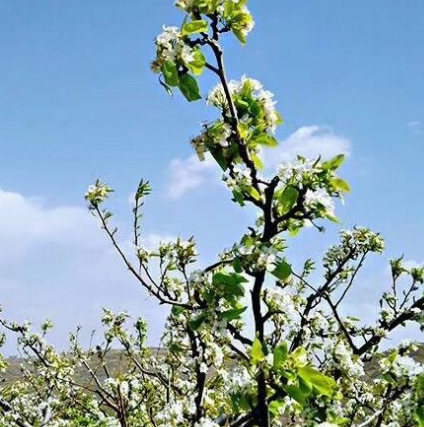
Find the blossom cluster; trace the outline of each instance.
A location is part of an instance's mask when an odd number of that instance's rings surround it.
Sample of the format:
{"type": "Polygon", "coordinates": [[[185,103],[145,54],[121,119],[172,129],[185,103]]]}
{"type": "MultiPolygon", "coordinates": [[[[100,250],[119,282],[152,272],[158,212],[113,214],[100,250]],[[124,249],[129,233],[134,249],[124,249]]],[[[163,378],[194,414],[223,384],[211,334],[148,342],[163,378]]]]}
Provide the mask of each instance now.
{"type": "Polygon", "coordinates": [[[248,35],[253,30],[255,23],[251,14],[246,4],[247,0],[177,0],[175,4],[178,8],[188,13],[193,17],[198,17],[199,13],[211,16],[212,15],[217,14],[220,22],[224,30],[232,31],[237,38],[243,43],[245,43],[248,35]]]}
{"type": "Polygon", "coordinates": [[[105,184],[101,180],[97,180],[94,184],[90,186],[85,194],[85,199],[93,206],[98,206],[104,202],[109,196],[113,192],[112,188],[105,184]]]}
{"type": "MultiPolygon", "coordinates": [[[[277,125],[281,123],[281,117],[276,108],[276,102],[274,99],[274,94],[268,90],[264,90],[263,85],[257,80],[243,76],[241,81],[229,81],[228,86],[229,92],[237,109],[239,117],[243,126],[255,126],[259,124],[263,126],[262,131],[268,131],[275,132],[277,125]]],[[[220,83],[212,89],[207,98],[207,104],[216,107],[222,111],[224,115],[229,116],[229,104],[228,98],[222,83],[220,83]]]]}
{"type": "Polygon", "coordinates": [[[163,31],[156,39],[157,56],[155,60],[152,64],[152,70],[156,73],[161,73],[165,64],[171,62],[171,63],[186,66],[194,70],[200,64],[201,69],[205,61],[203,54],[201,53],[200,49],[191,47],[184,39],[183,35],[177,27],[164,26],[163,31]]]}

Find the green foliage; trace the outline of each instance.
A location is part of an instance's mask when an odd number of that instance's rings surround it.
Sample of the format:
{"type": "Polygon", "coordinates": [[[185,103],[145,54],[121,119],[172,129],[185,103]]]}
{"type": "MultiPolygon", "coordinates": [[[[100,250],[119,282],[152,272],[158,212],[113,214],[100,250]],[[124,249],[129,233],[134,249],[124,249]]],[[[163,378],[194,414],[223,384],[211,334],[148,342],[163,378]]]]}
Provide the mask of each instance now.
{"type": "Polygon", "coordinates": [[[180,78],[179,88],[183,94],[189,102],[193,102],[201,99],[200,89],[195,78],[189,74],[183,74],[180,78]]]}
{"type": "Polygon", "coordinates": [[[256,365],[260,363],[264,360],[265,356],[263,349],[263,345],[260,339],[256,338],[253,343],[251,351],[251,356],[250,361],[252,365],[256,365]]]}
{"type": "Polygon", "coordinates": [[[288,355],[288,344],[285,342],[276,346],[274,350],[273,367],[274,370],[277,371],[281,369],[284,365],[287,359],[288,355]]]}
{"type": "Polygon", "coordinates": [[[180,80],[178,74],[178,70],[176,64],[172,61],[166,61],[164,64],[162,69],[166,84],[173,87],[178,86],[179,86],[180,82],[180,80]]]}
{"type": "Polygon", "coordinates": [[[297,372],[299,376],[306,384],[312,387],[320,394],[330,397],[333,395],[336,388],[336,384],[335,380],[318,372],[315,368],[308,366],[304,367],[300,367],[297,372]]]}
{"type": "Polygon", "coordinates": [[[204,55],[200,49],[195,49],[193,52],[193,60],[189,62],[186,64],[189,69],[194,75],[199,76],[203,73],[205,67],[206,61],[206,59],[204,55]]]}
{"type": "Polygon", "coordinates": [[[284,282],[285,281],[289,278],[292,273],[292,269],[290,264],[288,264],[285,260],[281,260],[276,266],[276,267],[272,272],[272,274],[278,278],[280,280],[284,282]]]}
{"type": "Polygon", "coordinates": [[[244,296],[245,290],[243,284],[248,281],[241,275],[236,273],[227,273],[222,272],[216,273],[213,277],[213,285],[216,289],[220,291],[227,297],[232,299],[234,297],[238,298],[244,296]]]}
{"type": "Polygon", "coordinates": [[[276,195],[277,199],[279,203],[279,207],[281,214],[285,214],[291,210],[295,205],[299,197],[299,192],[296,188],[291,185],[289,185],[282,190],[280,190],[276,195]]]}
{"type": "Polygon", "coordinates": [[[183,25],[182,31],[182,35],[184,36],[188,36],[197,33],[207,33],[208,29],[208,23],[204,20],[197,20],[189,22],[188,22],[183,25]]]}

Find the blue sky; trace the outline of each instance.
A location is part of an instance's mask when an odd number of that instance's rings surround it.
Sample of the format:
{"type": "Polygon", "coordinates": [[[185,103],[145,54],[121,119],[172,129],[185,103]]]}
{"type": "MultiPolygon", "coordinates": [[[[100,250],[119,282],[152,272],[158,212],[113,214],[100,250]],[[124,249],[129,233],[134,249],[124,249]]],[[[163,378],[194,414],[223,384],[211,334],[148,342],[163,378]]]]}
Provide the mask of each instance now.
{"type": "MultiPolygon", "coordinates": [[[[152,341],[158,336],[163,317],[121,267],[84,207],[83,192],[94,179],[100,176],[117,190],[112,205],[125,242],[129,237],[129,197],[141,177],[150,179],[155,191],[145,210],[146,239],[157,240],[157,236],[196,235],[204,263],[223,247],[228,247],[252,220],[252,215],[230,204],[223,188],[214,182],[213,170],[194,166],[189,140],[197,132],[201,121],[212,116],[202,103],[189,105],[179,96],[168,98],[148,68],[154,53],[153,40],[163,24],[179,24],[183,16],[166,0],[152,2],[103,0],[63,2],[53,0],[33,1],[0,0],[0,58],[0,300],[8,317],[38,321],[49,316],[59,325],[54,340],[62,345],[64,333],[80,322],[87,330],[96,326],[103,305],[117,309],[128,308],[131,313],[145,315],[152,323],[152,341]],[[170,199],[169,186],[188,185],[193,188],[170,199]]],[[[338,213],[345,226],[367,225],[379,231],[387,238],[387,257],[404,253],[407,259],[424,263],[424,227],[422,194],[424,142],[424,56],[422,51],[424,4],[421,0],[357,0],[353,1],[317,0],[250,0],[257,26],[244,49],[230,39],[226,43],[229,76],[236,79],[245,74],[261,80],[276,96],[287,124],[278,133],[284,151],[302,150],[348,150],[350,159],[343,171],[354,190],[338,213]]],[[[367,312],[366,300],[380,292],[386,272],[381,261],[375,262],[360,285],[362,290],[354,305],[367,312]]],[[[305,235],[306,252],[319,255],[327,243],[335,240],[333,229],[319,242],[309,230],[305,235]]],[[[204,94],[213,81],[206,77],[202,82],[204,94]]]]}

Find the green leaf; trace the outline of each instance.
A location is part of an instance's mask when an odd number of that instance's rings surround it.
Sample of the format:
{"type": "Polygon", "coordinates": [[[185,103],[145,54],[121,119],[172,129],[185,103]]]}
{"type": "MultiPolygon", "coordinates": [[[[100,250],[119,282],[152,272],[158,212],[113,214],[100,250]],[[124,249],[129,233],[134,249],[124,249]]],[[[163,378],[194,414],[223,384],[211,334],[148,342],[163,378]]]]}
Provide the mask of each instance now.
{"type": "Polygon", "coordinates": [[[419,395],[423,395],[424,397],[424,375],[422,374],[418,376],[416,381],[415,386],[416,391],[419,395]]]}
{"type": "Polygon", "coordinates": [[[273,366],[275,370],[277,370],[281,368],[286,360],[287,360],[288,354],[288,346],[286,342],[285,342],[276,346],[274,350],[273,366]]]}
{"type": "Polygon", "coordinates": [[[234,101],[235,105],[236,105],[237,109],[244,111],[249,109],[249,104],[245,101],[238,97],[236,97],[234,101]]]}
{"type": "Polygon", "coordinates": [[[179,85],[179,79],[178,72],[176,64],[172,61],[166,61],[162,67],[162,70],[166,84],[170,86],[174,87],[179,85]]]}
{"type": "Polygon", "coordinates": [[[289,278],[292,273],[292,269],[290,264],[288,264],[285,260],[281,260],[277,265],[276,267],[272,272],[273,275],[283,282],[289,278]]]}
{"type": "Polygon", "coordinates": [[[247,187],[246,189],[247,193],[251,195],[255,200],[260,201],[262,199],[261,195],[257,189],[253,187],[247,187]]]}
{"type": "Polygon", "coordinates": [[[267,134],[263,134],[253,140],[253,143],[264,146],[270,147],[274,147],[278,146],[278,142],[275,137],[272,136],[267,134]]]}
{"type": "Polygon", "coordinates": [[[316,389],[318,393],[330,397],[332,396],[336,387],[336,383],[335,380],[329,377],[322,374],[314,368],[309,366],[305,366],[298,369],[298,375],[305,381],[310,384],[316,389]]]}
{"type": "Polygon", "coordinates": [[[269,403],[269,411],[274,417],[278,417],[280,416],[280,412],[282,407],[285,406],[285,402],[282,400],[275,400],[269,403]]]}
{"type": "Polygon", "coordinates": [[[250,99],[249,109],[248,107],[249,113],[254,117],[258,119],[262,112],[262,109],[259,103],[259,102],[254,99],[252,99],[251,101],[250,99]]]}
{"type": "Polygon", "coordinates": [[[189,102],[193,102],[201,99],[200,90],[197,82],[195,78],[189,74],[185,74],[180,77],[180,82],[179,87],[181,91],[186,98],[189,102]]]}
{"type": "Polygon", "coordinates": [[[235,273],[228,273],[218,272],[213,277],[213,285],[217,287],[228,294],[233,295],[237,297],[241,297],[244,296],[245,290],[242,284],[248,281],[242,275],[235,273]]]}
{"type": "Polygon", "coordinates": [[[139,184],[136,193],[135,198],[137,199],[141,199],[151,194],[152,188],[149,182],[148,181],[146,182],[142,179],[139,184]]]}
{"type": "Polygon", "coordinates": [[[246,412],[252,409],[250,395],[238,392],[236,393],[232,393],[231,396],[231,401],[234,413],[238,413],[240,411],[246,411],[246,412]]]}
{"type": "Polygon", "coordinates": [[[186,64],[187,66],[194,75],[198,76],[202,74],[204,70],[206,62],[206,59],[204,55],[200,49],[197,49],[193,51],[194,60],[186,64]]]}
{"type": "Polygon", "coordinates": [[[419,427],[424,427],[424,375],[419,375],[415,383],[415,393],[417,400],[415,411],[415,418],[419,425],[419,427]]]}
{"type": "Polygon", "coordinates": [[[281,114],[277,111],[276,112],[278,118],[277,123],[277,125],[282,125],[284,124],[284,120],[281,114]]]}
{"type": "Polygon", "coordinates": [[[186,36],[196,33],[206,33],[208,30],[208,24],[206,21],[202,20],[194,20],[196,21],[192,21],[185,24],[184,25],[182,29],[182,33],[185,37],[186,36]]]}
{"type": "Polygon", "coordinates": [[[221,313],[219,317],[228,321],[230,321],[240,319],[242,314],[246,311],[247,307],[243,307],[241,308],[231,309],[221,313]]]}
{"type": "Polygon", "coordinates": [[[395,385],[397,384],[397,380],[396,376],[392,373],[391,372],[387,372],[383,374],[382,378],[389,383],[393,385],[395,385]]]}
{"type": "Polygon", "coordinates": [[[264,167],[264,165],[262,161],[258,155],[252,152],[251,155],[251,157],[257,169],[262,170],[264,167]]]}
{"type": "Polygon", "coordinates": [[[232,30],[233,33],[237,38],[243,45],[246,44],[247,39],[246,35],[242,31],[235,29],[232,30]]]}
{"type": "Polygon", "coordinates": [[[307,355],[306,351],[303,347],[299,347],[291,354],[291,358],[294,362],[297,367],[302,367],[306,366],[308,362],[307,359],[307,355]]]}
{"type": "Polygon", "coordinates": [[[335,190],[342,192],[348,193],[352,190],[351,189],[348,183],[342,179],[338,178],[335,178],[331,180],[331,183],[335,190]]]}
{"type": "Polygon", "coordinates": [[[235,6],[236,6],[234,2],[225,2],[224,7],[224,16],[227,20],[231,18],[235,10],[235,6]]]}
{"type": "Polygon", "coordinates": [[[304,406],[306,402],[307,398],[307,394],[306,396],[299,387],[292,385],[284,385],[283,388],[291,398],[298,402],[300,405],[304,406]]]}
{"type": "Polygon", "coordinates": [[[415,417],[419,425],[419,427],[424,427],[424,402],[419,402],[421,403],[418,403],[416,408],[415,411],[415,417]]]}
{"type": "Polygon", "coordinates": [[[340,224],[341,224],[341,221],[336,217],[330,214],[326,214],[326,218],[335,223],[340,224]]]}
{"type": "Polygon", "coordinates": [[[310,395],[313,389],[312,385],[308,382],[307,383],[303,378],[299,377],[299,387],[302,392],[306,395],[310,395]]]}
{"type": "Polygon", "coordinates": [[[232,195],[233,193],[234,201],[236,201],[241,207],[245,206],[244,198],[242,193],[241,192],[237,190],[233,190],[232,195]]]}
{"type": "Polygon", "coordinates": [[[299,233],[301,229],[301,228],[296,226],[292,224],[289,224],[289,228],[288,230],[291,237],[296,237],[299,233]]]}
{"type": "Polygon", "coordinates": [[[228,164],[227,159],[226,159],[222,150],[223,149],[218,149],[220,150],[210,150],[211,154],[214,158],[223,171],[226,171],[228,168],[228,164]]]}
{"type": "Polygon", "coordinates": [[[252,345],[251,352],[251,362],[254,366],[260,362],[265,358],[264,354],[262,344],[258,337],[256,338],[252,345]]]}
{"type": "Polygon", "coordinates": [[[233,267],[236,273],[242,273],[243,271],[242,263],[241,262],[240,258],[235,258],[232,264],[233,267]]]}
{"type": "Polygon", "coordinates": [[[343,163],[345,159],[345,155],[343,154],[339,154],[341,155],[338,155],[332,159],[327,161],[322,164],[323,169],[328,170],[337,170],[343,163]]]}
{"type": "Polygon", "coordinates": [[[177,306],[173,306],[171,312],[172,310],[172,314],[177,316],[185,312],[187,310],[183,307],[177,306]]]}
{"type": "Polygon", "coordinates": [[[194,331],[197,331],[206,319],[207,318],[206,314],[201,313],[200,315],[193,319],[188,322],[190,329],[194,331]]]}
{"type": "Polygon", "coordinates": [[[278,200],[283,214],[288,212],[293,208],[297,201],[299,196],[299,194],[298,190],[294,187],[290,185],[285,188],[283,192],[277,195],[278,200]]]}

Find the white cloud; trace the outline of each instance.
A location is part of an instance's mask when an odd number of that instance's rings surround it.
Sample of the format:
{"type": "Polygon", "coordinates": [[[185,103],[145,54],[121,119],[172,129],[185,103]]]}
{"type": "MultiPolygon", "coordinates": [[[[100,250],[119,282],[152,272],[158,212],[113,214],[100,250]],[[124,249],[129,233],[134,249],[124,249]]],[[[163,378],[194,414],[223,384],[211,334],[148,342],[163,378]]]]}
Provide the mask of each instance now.
{"type": "MultiPolygon", "coordinates": [[[[273,168],[283,162],[289,162],[293,160],[299,155],[309,158],[316,158],[321,155],[324,158],[329,158],[342,153],[349,154],[351,151],[351,144],[350,140],[333,132],[332,128],[320,126],[309,126],[300,128],[291,135],[285,140],[275,149],[266,150],[264,153],[266,168],[273,168]]],[[[204,162],[200,162],[195,154],[185,159],[176,158],[171,161],[169,172],[170,176],[166,193],[169,198],[176,200],[188,193],[217,177],[217,167],[214,161],[211,157],[207,157],[204,162]]]]}
{"type": "Polygon", "coordinates": [[[214,164],[213,160],[210,156],[206,157],[204,161],[199,161],[197,155],[192,155],[184,160],[179,158],[171,160],[170,169],[170,179],[167,191],[168,198],[175,200],[178,199],[188,192],[201,186],[209,177],[213,176],[213,170],[214,164]]]}
{"type": "Polygon", "coordinates": [[[266,151],[266,164],[272,167],[284,162],[290,162],[296,159],[298,155],[308,158],[316,159],[320,156],[325,159],[330,158],[342,153],[347,154],[351,153],[351,144],[350,140],[337,134],[329,127],[317,126],[306,126],[300,128],[292,134],[285,140],[281,142],[277,149],[266,151]]]}
{"type": "MultiPolygon", "coordinates": [[[[88,337],[92,329],[98,328],[103,307],[119,310],[127,310],[134,315],[144,317],[149,321],[151,342],[156,343],[162,329],[165,310],[160,308],[151,300],[147,301],[147,295],[130,275],[100,229],[99,224],[84,206],[67,206],[51,207],[35,199],[29,198],[17,193],[0,190],[0,303],[7,318],[20,321],[28,319],[38,326],[45,318],[51,318],[57,327],[52,334],[53,342],[63,348],[66,344],[68,333],[81,324],[88,337]]],[[[153,234],[144,236],[146,246],[153,246],[159,241],[171,238],[153,234]]],[[[121,236],[124,240],[123,247],[127,246],[127,236],[121,236]]],[[[7,351],[14,351],[10,345],[7,351]]]]}
{"type": "Polygon", "coordinates": [[[421,268],[424,264],[423,262],[420,262],[413,260],[405,261],[403,261],[403,264],[406,269],[421,268]]]}

